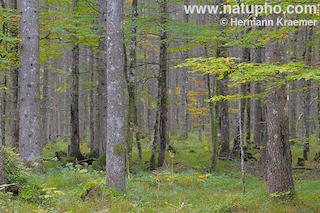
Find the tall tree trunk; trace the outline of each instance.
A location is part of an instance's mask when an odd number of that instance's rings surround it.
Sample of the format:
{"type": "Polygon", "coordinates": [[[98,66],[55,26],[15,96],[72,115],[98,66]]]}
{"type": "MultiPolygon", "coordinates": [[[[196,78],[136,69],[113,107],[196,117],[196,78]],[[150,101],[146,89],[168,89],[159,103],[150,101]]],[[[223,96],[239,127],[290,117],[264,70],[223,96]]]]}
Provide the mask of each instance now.
{"type": "MultiPolygon", "coordinates": [[[[6,174],[4,168],[3,158],[2,139],[2,130],[1,125],[2,125],[0,122],[0,185],[4,184],[6,180],[6,174]]],[[[1,100],[2,90],[0,90],[0,115],[2,115],[1,106],[2,108],[1,104],[2,104],[1,100]]]]}
{"type": "MultiPolygon", "coordinates": [[[[209,102],[209,109],[210,117],[209,122],[210,120],[210,137],[211,143],[213,147],[213,154],[211,160],[211,166],[210,171],[212,172],[216,171],[216,164],[217,166],[219,148],[218,131],[219,122],[220,106],[218,102],[217,101],[214,105],[212,102],[209,102]]],[[[214,95],[220,94],[220,81],[215,78],[217,77],[214,77],[214,84],[212,87],[211,82],[210,76],[209,74],[205,76],[207,85],[208,99],[209,99],[214,96],[214,95]],[[212,88],[211,90],[211,87],[216,88],[215,94],[214,93],[212,88]]],[[[205,51],[205,55],[208,59],[209,56],[207,47],[205,45],[204,49],[205,51]]]]}
{"type": "MultiPolygon", "coordinates": [[[[65,102],[65,127],[66,133],[65,131],[66,136],[72,135],[70,133],[71,122],[70,120],[71,114],[70,116],[71,98],[71,91],[69,90],[66,91],[65,102]]],[[[70,55],[71,55],[69,51],[66,51],[66,54],[64,58],[66,58],[66,66],[65,71],[69,73],[69,70],[71,70],[71,62],[70,64],[71,59],[70,55]]],[[[66,76],[66,83],[68,84],[72,84],[72,76],[66,76]]]]}
{"type": "Polygon", "coordinates": [[[124,13],[123,8],[123,1],[111,0],[107,2],[107,24],[106,26],[108,30],[107,49],[107,68],[106,73],[107,81],[107,127],[106,156],[106,188],[113,187],[121,191],[125,192],[125,141],[124,96],[124,69],[123,56],[124,52],[123,45],[123,17],[124,13]]]}
{"type": "MultiPolygon", "coordinates": [[[[218,135],[218,122],[219,110],[219,106],[216,102],[215,107],[215,112],[214,110],[214,104],[211,102],[209,102],[210,123],[211,143],[212,145],[213,143],[213,153],[211,161],[211,172],[212,172],[216,171],[216,167],[218,156],[219,143],[217,133],[218,135]]],[[[207,82],[208,98],[211,98],[213,95],[211,88],[211,85],[210,76],[208,73],[207,78],[207,82]]]]}
{"type": "MultiPolygon", "coordinates": [[[[44,69],[42,81],[42,92],[41,109],[40,114],[41,112],[41,130],[42,128],[41,135],[41,145],[43,146],[49,143],[50,137],[49,113],[50,98],[49,97],[49,89],[50,77],[49,65],[51,61],[49,57],[47,57],[45,62],[43,66],[44,66],[44,69]]],[[[45,12],[49,12],[50,7],[48,3],[48,0],[46,0],[45,3],[45,12]]],[[[50,46],[50,41],[48,37],[45,41],[48,46],[50,46]]]]}
{"type": "MultiPolygon", "coordinates": [[[[152,132],[154,131],[153,112],[154,111],[152,106],[153,98],[154,97],[158,96],[157,95],[153,95],[155,90],[154,89],[156,83],[156,79],[152,79],[151,77],[147,83],[148,96],[147,111],[147,116],[148,134],[147,132],[149,141],[152,141],[152,132]]],[[[147,55],[148,54],[144,53],[144,58],[145,68],[146,72],[148,70],[147,59],[147,55]]],[[[151,51],[150,55],[151,59],[153,55],[151,51]]],[[[153,73],[153,69],[149,70],[153,73]]]]}
{"type": "Polygon", "coordinates": [[[295,92],[296,88],[296,82],[293,82],[289,84],[289,106],[288,104],[289,112],[289,138],[292,139],[296,139],[297,135],[296,126],[296,118],[297,120],[296,111],[296,106],[295,108],[296,100],[296,96],[295,92]]]}
{"type": "MultiPolygon", "coordinates": [[[[250,144],[251,131],[250,127],[251,121],[251,112],[250,114],[251,108],[251,103],[249,98],[248,98],[244,100],[245,104],[245,115],[241,115],[246,118],[245,121],[246,121],[245,126],[245,140],[247,148],[250,148],[251,142],[250,144]]],[[[251,53],[249,48],[244,48],[242,52],[243,61],[250,63],[251,59],[251,53]]],[[[250,82],[248,83],[246,83],[245,88],[244,95],[249,95],[251,87],[250,86],[250,82]]],[[[250,29],[247,29],[245,33],[248,34],[250,31],[250,29]]],[[[241,121],[244,122],[244,120],[241,121]]]]}
{"type": "Polygon", "coordinates": [[[40,168],[42,164],[35,163],[37,158],[42,155],[40,140],[40,71],[39,44],[39,10],[38,1],[21,0],[20,3],[21,14],[20,25],[20,36],[22,43],[20,53],[20,63],[21,67],[20,76],[20,92],[19,96],[20,100],[19,125],[19,150],[21,159],[29,166],[33,166],[36,168],[40,168]]]}
{"type": "MultiPolygon", "coordinates": [[[[253,123],[253,135],[254,145],[258,147],[260,147],[260,164],[262,165],[264,172],[266,169],[266,162],[267,164],[266,153],[267,140],[268,134],[267,136],[266,117],[266,103],[262,102],[260,98],[258,98],[254,100],[254,104],[253,115],[254,116],[253,123]]],[[[263,47],[259,46],[258,46],[254,49],[253,56],[253,62],[258,64],[262,63],[263,55],[263,47]]],[[[255,95],[257,95],[261,94],[262,90],[261,85],[263,83],[257,82],[255,83],[254,84],[254,91],[255,95]]],[[[261,26],[258,30],[262,30],[261,26]]],[[[258,16],[259,20],[262,18],[258,16]]]]}
{"type": "Polygon", "coordinates": [[[100,120],[99,116],[100,114],[99,109],[100,105],[99,102],[103,100],[99,99],[99,91],[100,87],[99,80],[100,71],[99,66],[99,54],[96,54],[94,58],[94,64],[95,64],[94,68],[95,72],[95,79],[96,79],[94,83],[95,87],[94,96],[94,117],[95,122],[94,127],[94,148],[97,152],[99,155],[100,141],[100,133],[101,135],[100,128],[100,120]]]}
{"type": "MultiPolygon", "coordinates": [[[[180,133],[180,138],[184,140],[186,140],[188,136],[188,112],[187,108],[188,98],[188,83],[189,85],[187,73],[188,72],[188,68],[181,68],[181,75],[180,104],[180,123],[179,127],[180,133]]],[[[182,54],[184,60],[188,59],[189,57],[189,51],[187,48],[182,54]]],[[[184,20],[187,24],[189,21],[189,15],[185,13],[184,14],[184,20]]],[[[184,5],[189,5],[189,0],[184,0],[184,5]]],[[[188,46],[188,40],[186,40],[184,45],[188,46]]]]}
{"type": "MultiPolygon", "coordinates": [[[[244,120],[243,121],[244,116],[241,114],[243,113],[242,106],[241,106],[243,102],[241,101],[243,100],[239,100],[239,108],[238,106],[239,112],[239,132],[240,150],[241,165],[242,183],[242,192],[244,195],[246,191],[245,184],[245,171],[244,154],[244,149],[243,130],[243,124],[242,124],[244,120]]],[[[241,88],[239,88],[239,89],[241,93],[241,88]]]]}
{"type": "Polygon", "coordinates": [[[158,161],[158,165],[160,168],[163,164],[165,160],[165,155],[167,143],[167,138],[168,134],[167,129],[167,120],[168,105],[167,101],[168,97],[167,90],[167,44],[168,46],[167,39],[167,31],[166,27],[167,21],[167,16],[166,18],[168,7],[168,0],[161,0],[160,2],[160,6],[162,15],[160,18],[160,22],[162,26],[162,31],[160,37],[160,66],[159,87],[161,96],[160,111],[160,143],[158,161]]]}
{"type": "Polygon", "coordinates": [[[87,93],[83,90],[85,90],[85,84],[84,86],[85,78],[85,74],[87,71],[87,55],[88,53],[87,48],[83,47],[80,48],[79,61],[79,88],[79,137],[81,141],[85,141],[87,138],[87,115],[87,108],[88,110],[87,103],[87,93]]]}
{"type": "MultiPolygon", "coordinates": [[[[4,89],[3,90],[1,94],[2,97],[0,97],[1,101],[1,105],[2,109],[1,108],[2,114],[0,112],[0,119],[2,135],[1,134],[2,145],[5,145],[6,139],[6,104],[7,94],[6,89],[4,89]]],[[[6,67],[3,71],[3,75],[1,80],[3,80],[3,82],[1,82],[2,86],[5,88],[7,87],[7,70],[6,67]]],[[[7,22],[3,22],[2,25],[2,34],[6,36],[9,36],[8,31],[8,24],[7,22]]],[[[1,2],[1,6],[5,11],[7,8],[6,2],[2,1],[1,2]]],[[[7,45],[6,42],[3,42],[3,44],[1,39],[0,42],[1,45],[2,43],[7,49],[7,45]]]]}
{"type": "MultiPolygon", "coordinates": [[[[98,66],[99,79],[97,103],[97,117],[98,123],[97,134],[97,138],[99,146],[99,155],[104,155],[106,151],[106,146],[105,142],[107,141],[106,137],[107,127],[107,91],[106,78],[107,60],[105,52],[106,52],[106,38],[100,38],[99,43],[98,66]]],[[[107,18],[107,1],[103,0],[99,0],[99,25],[106,26],[107,18]]],[[[99,35],[103,36],[108,31],[104,28],[99,31],[99,35]]]]}
{"type": "MultiPolygon", "coordinates": [[[[131,16],[132,25],[131,32],[133,35],[130,40],[130,53],[129,62],[130,62],[128,75],[126,77],[128,88],[129,101],[128,124],[128,142],[126,143],[133,143],[133,134],[129,132],[133,131],[135,135],[138,151],[139,159],[142,160],[142,152],[141,143],[139,142],[140,136],[138,121],[138,113],[136,101],[136,66],[137,56],[136,51],[137,43],[137,39],[135,34],[137,33],[137,28],[136,24],[138,15],[138,0],[133,0],[132,3],[132,18],[131,16]]],[[[133,145],[129,145],[130,148],[133,145]]],[[[129,156],[131,156],[130,152],[129,154],[128,152],[129,156]]]]}
{"type": "MultiPolygon", "coordinates": [[[[7,102],[7,91],[5,90],[3,90],[2,99],[2,114],[0,114],[1,116],[1,120],[2,138],[2,144],[5,145],[6,141],[6,125],[7,127],[6,120],[6,109],[7,105],[6,100],[7,102]]],[[[4,71],[3,80],[3,84],[1,84],[5,87],[7,87],[7,70],[4,71]]]]}
{"type": "Polygon", "coordinates": [[[42,95],[43,97],[41,103],[41,123],[42,127],[41,136],[41,141],[42,145],[45,145],[49,143],[49,130],[50,132],[49,125],[49,87],[48,89],[49,83],[49,75],[50,75],[48,67],[48,60],[44,66],[44,70],[42,82],[42,90],[43,94],[42,95]]]}
{"type": "MultiPolygon", "coordinates": [[[[229,105],[228,101],[224,100],[220,102],[220,109],[221,107],[220,116],[220,125],[221,139],[220,137],[221,143],[221,150],[220,155],[226,155],[228,154],[230,150],[229,146],[230,140],[229,134],[230,130],[229,125],[229,105]]],[[[221,95],[225,96],[228,95],[228,89],[227,85],[228,83],[228,79],[222,79],[220,83],[220,91],[221,95]]]]}
{"type": "MultiPolygon", "coordinates": [[[[245,144],[248,149],[250,149],[251,145],[251,140],[250,142],[251,136],[251,102],[249,98],[247,98],[246,101],[246,106],[245,104],[246,112],[246,117],[245,134],[245,144]]],[[[247,83],[246,90],[246,95],[250,95],[251,88],[250,83],[247,83]]]]}
{"type": "Polygon", "coordinates": [[[94,79],[95,81],[94,75],[95,71],[94,66],[94,53],[92,49],[90,52],[91,53],[90,58],[90,69],[89,67],[90,73],[90,82],[92,86],[90,87],[89,106],[90,127],[90,150],[93,151],[95,147],[95,108],[94,103],[95,105],[94,96],[95,87],[94,84],[94,79]]]}
{"type": "Polygon", "coordinates": [[[150,162],[150,170],[155,170],[156,168],[156,159],[157,147],[159,143],[159,122],[160,108],[161,98],[161,94],[159,91],[158,96],[157,108],[155,121],[154,128],[154,134],[152,142],[152,148],[150,162]]]}
{"type": "MultiPolygon", "coordinates": [[[[289,140],[289,125],[287,107],[286,85],[274,85],[267,95],[267,116],[266,116],[268,136],[267,150],[268,162],[267,166],[268,180],[268,194],[271,195],[277,192],[280,197],[286,196],[282,193],[288,193],[288,195],[293,195],[294,191],[294,185],[292,175],[292,158],[289,140]]],[[[278,62],[279,59],[284,61],[286,54],[284,47],[283,41],[275,42],[275,38],[266,42],[266,62],[278,62]]],[[[270,15],[270,19],[277,20],[277,15],[270,15]]],[[[274,84],[276,82],[270,82],[274,84]]]]}
{"type": "MultiPolygon", "coordinates": [[[[304,93],[304,100],[305,104],[304,109],[304,136],[304,140],[303,155],[305,160],[308,160],[308,152],[310,151],[309,146],[310,137],[311,131],[311,116],[310,118],[311,112],[311,101],[312,103],[311,96],[311,84],[310,80],[305,80],[304,83],[305,88],[306,86],[304,93]]],[[[305,53],[306,57],[306,60],[309,65],[311,65],[312,59],[312,47],[311,45],[306,47],[305,53]]],[[[306,29],[306,40],[308,41],[312,41],[313,30],[312,26],[306,29]]]]}
{"type": "MultiPolygon", "coordinates": [[[[77,38],[75,37],[73,38],[72,59],[72,82],[71,95],[72,99],[71,106],[71,137],[69,149],[69,156],[75,157],[79,160],[83,158],[83,157],[80,151],[79,125],[79,56],[80,52],[79,45],[77,42],[77,38]]],[[[73,11],[76,12],[78,8],[78,0],[73,0],[73,11]]]]}
{"type": "MultiPolygon", "coordinates": [[[[229,132],[230,134],[229,119],[229,102],[225,100],[218,102],[220,109],[220,131],[221,135],[220,138],[220,142],[221,148],[220,155],[225,156],[229,154],[230,150],[230,137],[229,132]]],[[[219,84],[219,88],[220,94],[215,94],[224,96],[228,95],[228,79],[224,78],[226,79],[221,79],[220,81],[217,85],[219,84]]],[[[226,47],[222,45],[224,45],[225,41],[219,41],[219,46],[217,50],[217,57],[228,57],[228,51],[226,47]]],[[[226,29],[225,25],[220,27],[221,32],[221,36],[225,37],[226,35],[226,29]]],[[[225,18],[225,14],[220,14],[220,19],[225,18]]],[[[219,2],[220,4],[224,4],[225,0],[220,0],[219,2]]]]}
{"type": "MultiPolygon", "coordinates": [[[[289,101],[288,105],[289,129],[289,138],[295,140],[297,137],[297,132],[296,123],[297,117],[296,104],[297,100],[296,87],[297,82],[293,82],[289,84],[289,101]]],[[[298,41],[297,43],[298,37],[298,31],[295,31],[295,32],[291,34],[292,40],[291,44],[289,44],[291,49],[290,56],[291,62],[297,62],[297,49],[298,41]]]]}
{"type": "MultiPolygon", "coordinates": [[[[19,147],[19,107],[18,103],[19,101],[19,97],[18,99],[19,92],[18,88],[19,88],[18,82],[19,76],[19,67],[14,64],[18,64],[19,58],[18,60],[19,45],[15,44],[12,48],[11,51],[15,53],[16,54],[14,58],[13,59],[14,62],[11,68],[11,90],[10,88],[11,94],[11,115],[12,119],[11,128],[11,143],[15,149],[19,147]]],[[[17,13],[18,7],[17,0],[10,0],[8,3],[8,7],[13,10],[17,13]]],[[[10,32],[11,32],[11,37],[17,37],[18,33],[17,29],[13,28],[10,32]]]]}

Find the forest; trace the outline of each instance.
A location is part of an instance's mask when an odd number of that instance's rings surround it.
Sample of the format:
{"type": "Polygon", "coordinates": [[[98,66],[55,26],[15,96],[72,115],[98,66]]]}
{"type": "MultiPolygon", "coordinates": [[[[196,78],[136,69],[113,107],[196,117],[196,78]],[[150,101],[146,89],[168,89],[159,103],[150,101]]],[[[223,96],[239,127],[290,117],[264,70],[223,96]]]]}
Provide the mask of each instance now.
{"type": "Polygon", "coordinates": [[[191,212],[320,212],[320,4],[319,0],[212,0],[0,0],[0,212],[191,212]]]}

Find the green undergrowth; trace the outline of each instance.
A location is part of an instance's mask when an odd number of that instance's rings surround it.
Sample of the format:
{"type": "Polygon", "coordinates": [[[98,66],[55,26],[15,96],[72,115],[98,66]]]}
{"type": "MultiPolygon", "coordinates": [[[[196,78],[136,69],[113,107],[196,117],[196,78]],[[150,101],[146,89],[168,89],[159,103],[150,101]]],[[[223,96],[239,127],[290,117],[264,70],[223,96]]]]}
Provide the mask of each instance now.
{"type": "MultiPolygon", "coordinates": [[[[105,190],[105,173],[87,165],[82,166],[70,164],[62,166],[58,161],[49,158],[57,151],[67,151],[67,141],[59,140],[43,149],[46,158],[44,173],[29,172],[25,177],[30,186],[34,186],[30,192],[35,193],[31,200],[22,198],[28,194],[22,190],[20,195],[14,198],[7,194],[0,193],[0,212],[104,212],[320,212],[319,204],[320,200],[320,173],[316,171],[300,170],[295,170],[294,174],[296,193],[294,200],[290,201],[276,201],[267,197],[267,183],[258,173],[246,174],[246,195],[242,194],[241,174],[239,170],[239,162],[227,161],[218,161],[217,172],[209,175],[211,152],[210,144],[205,141],[198,141],[195,135],[190,135],[189,140],[171,140],[171,145],[176,149],[176,153],[167,153],[167,166],[152,172],[148,171],[150,154],[150,150],[146,150],[147,141],[144,145],[143,160],[139,163],[136,151],[134,151],[131,161],[129,180],[127,178],[127,192],[124,194],[113,189],[105,190]]],[[[293,151],[293,158],[300,156],[301,146],[294,146],[293,151]]],[[[307,161],[307,166],[312,166],[311,162],[307,161]]]]}

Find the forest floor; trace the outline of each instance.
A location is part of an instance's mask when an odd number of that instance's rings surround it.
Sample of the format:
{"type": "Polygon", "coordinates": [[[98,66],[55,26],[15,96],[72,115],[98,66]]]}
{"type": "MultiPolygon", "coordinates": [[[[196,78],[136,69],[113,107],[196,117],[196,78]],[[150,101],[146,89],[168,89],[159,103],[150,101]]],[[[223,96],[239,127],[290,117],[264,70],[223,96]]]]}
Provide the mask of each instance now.
{"type": "MultiPolygon", "coordinates": [[[[314,170],[294,170],[294,177],[296,194],[294,200],[276,201],[267,197],[267,183],[263,175],[255,169],[256,161],[246,161],[248,173],[246,177],[246,194],[242,195],[242,189],[240,167],[240,162],[220,160],[217,166],[217,173],[209,174],[211,154],[210,149],[210,144],[199,140],[192,133],[187,141],[175,140],[171,141],[171,145],[178,150],[176,154],[167,155],[167,167],[151,172],[147,170],[150,154],[148,150],[143,152],[143,163],[138,162],[137,154],[133,152],[131,172],[127,181],[127,193],[123,194],[114,190],[104,190],[105,176],[104,171],[95,171],[92,166],[84,166],[68,164],[63,165],[53,157],[56,151],[67,151],[68,139],[62,139],[48,145],[44,148],[45,164],[45,173],[29,172],[26,176],[26,181],[31,186],[26,190],[20,189],[20,195],[15,197],[0,194],[0,212],[112,212],[221,212],[320,212],[320,171],[314,170]],[[41,195],[37,196],[39,190],[41,195]]],[[[302,146],[293,146],[293,158],[295,164],[297,158],[302,156],[302,146]]],[[[320,167],[320,165],[307,160],[306,167],[320,167]]],[[[88,151],[87,143],[83,143],[81,147],[83,152],[88,151]]],[[[319,150],[319,147],[311,147],[311,150],[319,150]]],[[[314,157],[314,152],[309,154],[314,157]]],[[[148,144],[143,144],[145,148],[148,144]]]]}

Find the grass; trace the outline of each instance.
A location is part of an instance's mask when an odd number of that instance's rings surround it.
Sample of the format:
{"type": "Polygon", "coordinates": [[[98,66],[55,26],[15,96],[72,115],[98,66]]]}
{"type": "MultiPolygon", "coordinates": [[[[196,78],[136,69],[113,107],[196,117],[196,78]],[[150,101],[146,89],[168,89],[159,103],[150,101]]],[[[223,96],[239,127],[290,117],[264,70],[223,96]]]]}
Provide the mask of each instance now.
{"type": "MultiPolygon", "coordinates": [[[[247,193],[242,195],[241,175],[239,171],[239,162],[225,161],[219,161],[217,167],[218,172],[211,174],[207,173],[210,167],[210,146],[206,141],[201,142],[197,140],[196,136],[191,134],[188,141],[174,140],[170,143],[179,151],[173,156],[167,155],[168,168],[162,168],[153,172],[147,170],[150,151],[144,151],[142,163],[137,163],[138,158],[137,153],[133,153],[130,179],[127,179],[127,193],[123,194],[104,189],[105,172],[95,171],[90,167],[61,167],[58,162],[46,162],[46,173],[32,173],[28,178],[35,184],[42,185],[43,197],[36,202],[29,202],[22,199],[7,199],[4,194],[2,200],[0,196],[0,212],[98,212],[221,212],[320,212],[320,187],[319,172],[299,170],[294,171],[296,194],[295,199],[291,201],[275,201],[268,198],[266,181],[258,175],[252,174],[246,174],[246,185],[247,193]],[[89,183],[96,183],[103,189],[101,193],[82,199],[81,194],[89,183]]],[[[54,156],[54,151],[66,151],[68,141],[60,140],[45,147],[43,152],[45,156],[54,156]]],[[[302,154],[301,146],[294,146],[293,151],[293,160],[302,154]]],[[[308,160],[307,165],[312,164],[308,160]]]]}

